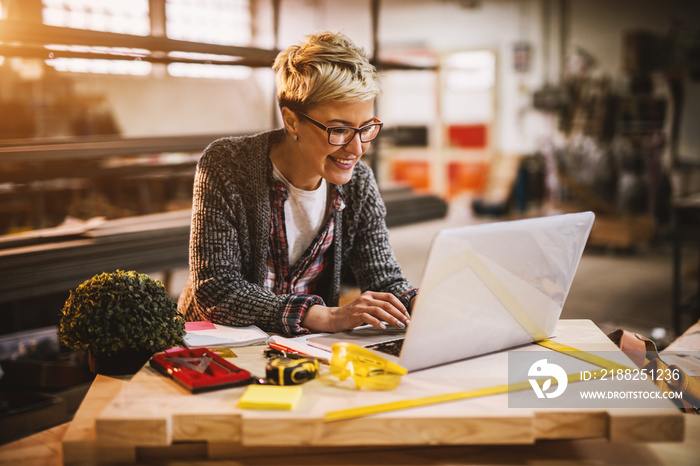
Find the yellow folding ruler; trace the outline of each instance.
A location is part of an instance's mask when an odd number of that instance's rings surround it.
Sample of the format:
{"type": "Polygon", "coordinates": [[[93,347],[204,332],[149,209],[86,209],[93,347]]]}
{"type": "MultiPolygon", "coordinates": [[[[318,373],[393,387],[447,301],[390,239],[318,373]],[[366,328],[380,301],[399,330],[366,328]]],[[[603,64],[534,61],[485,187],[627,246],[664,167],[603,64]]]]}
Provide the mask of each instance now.
{"type": "MultiPolygon", "coordinates": [[[[501,302],[511,315],[531,337],[533,341],[544,347],[555,351],[562,352],[600,367],[597,371],[591,372],[592,377],[599,377],[606,371],[631,368],[589,353],[546,339],[547,336],[507,288],[491,271],[481,258],[474,251],[468,250],[449,258],[440,268],[441,274],[437,275],[433,281],[422,285],[422,292],[415,298],[420,301],[424,295],[441,281],[463,267],[468,266],[501,302]]],[[[528,380],[518,383],[508,384],[452,393],[341,410],[328,412],[324,417],[324,421],[334,421],[361,417],[379,413],[478,397],[499,394],[532,388],[528,380]]],[[[568,382],[581,381],[581,373],[568,375],[568,382]]]]}
{"type": "MultiPolygon", "coordinates": [[[[529,381],[518,382],[518,383],[501,385],[451,393],[418,398],[346,409],[328,412],[324,417],[324,421],[329,422],[357,418],[390,411],[399,410],[479,397],[507,393],[531,388],[529,381]]],[[[602,376],[604,372],[618,369],[629,370],[629,367],[551,340],[544,340],[536,343],[541,346],[555,351],[562,352],[568,355],[601,367],[601,369],[591,372],[593,378],[602,376]]],[[[576,382],[581,380],[581,372],[567,375],[568,382],[576,382]]]]}

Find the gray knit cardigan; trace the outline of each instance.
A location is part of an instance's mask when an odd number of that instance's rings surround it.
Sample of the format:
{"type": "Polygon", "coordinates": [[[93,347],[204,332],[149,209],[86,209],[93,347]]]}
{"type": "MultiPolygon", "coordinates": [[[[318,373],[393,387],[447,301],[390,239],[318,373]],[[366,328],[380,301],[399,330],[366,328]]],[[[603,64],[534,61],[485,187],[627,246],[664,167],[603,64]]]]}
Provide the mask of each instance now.
{"type": "MultiPolygon", "coordinates": [[[[273,181],[269,159],[270,148],[284,138],[284,130],[278,129],[250,136],[222,138],[208,146],[198,164],[194,185],[189,259],[190,273],[178,305],[188,321],[203,320],[234,326],[256,325],[268,332],[283,333],[282,311],[288,296],[275,294],[264,289],[271,222],[269,187],[273,181]]],[[[413,287],[405,279],[391,249],[385,221],[386,210],[371,170],[364,162],[358,162],[350,182],[339,187],[345,200],[345,207],[334,211],[334,242],[329,251],[332,263],[327,265],[322,288],[318,294],[329,307],[338,305],[342,277],[352,277],[361,290],[389,292],[399,297],[413,287]]]]}

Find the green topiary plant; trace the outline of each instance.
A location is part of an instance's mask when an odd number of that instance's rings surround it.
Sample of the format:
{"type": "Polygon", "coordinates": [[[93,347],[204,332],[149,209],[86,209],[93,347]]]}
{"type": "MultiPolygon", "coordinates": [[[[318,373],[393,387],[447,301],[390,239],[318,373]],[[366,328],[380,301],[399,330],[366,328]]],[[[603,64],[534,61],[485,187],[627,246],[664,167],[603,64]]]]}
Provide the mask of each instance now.
{"type": "Polygon", "coordinates": [[[71,292],[62,310],[59,332],[60,342],[73,350],[85,350],[96,356],[113,356],[125,352],[144,352],[150,354],[183,344],[184,326],[184,317],[178,312],[176,303],[169,297],[163,284],[159,281],[133,271],[128,272],[117,270],[116,272],[99,274],[86,281],[71,292]]]}

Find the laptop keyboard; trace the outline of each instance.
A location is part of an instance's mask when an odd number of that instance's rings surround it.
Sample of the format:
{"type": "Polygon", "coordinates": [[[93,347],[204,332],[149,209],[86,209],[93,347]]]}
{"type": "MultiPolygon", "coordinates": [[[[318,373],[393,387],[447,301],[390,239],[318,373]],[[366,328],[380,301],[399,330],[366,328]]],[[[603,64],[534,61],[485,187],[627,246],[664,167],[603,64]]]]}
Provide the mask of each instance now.
{"type": "Polygon", "coordinates": [[[402,339],[390,341],[368,346],[367,348],[395,356],[399,356],[404,342],[404,338],[400,338],[402,339]]]}

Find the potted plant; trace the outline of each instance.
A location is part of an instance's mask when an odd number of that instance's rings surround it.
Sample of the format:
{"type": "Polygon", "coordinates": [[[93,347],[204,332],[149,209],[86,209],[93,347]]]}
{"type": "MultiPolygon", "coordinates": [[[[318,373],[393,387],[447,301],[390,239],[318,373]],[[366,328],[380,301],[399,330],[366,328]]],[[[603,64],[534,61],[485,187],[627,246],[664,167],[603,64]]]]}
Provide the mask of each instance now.
{"type": "Polygon", "coordinates": [[[87,350],[91,371],[98,373],[115,375],[133,373],[139,370],[154,353],[183,344],[184,318],[178,311],[176,303],[169,297],[163,284],[145,274],[118,270],[111,273],[98,274],[83,283],[71,292],[62,310],[59,332],[60,342],[73,350],[87,350]]]}

